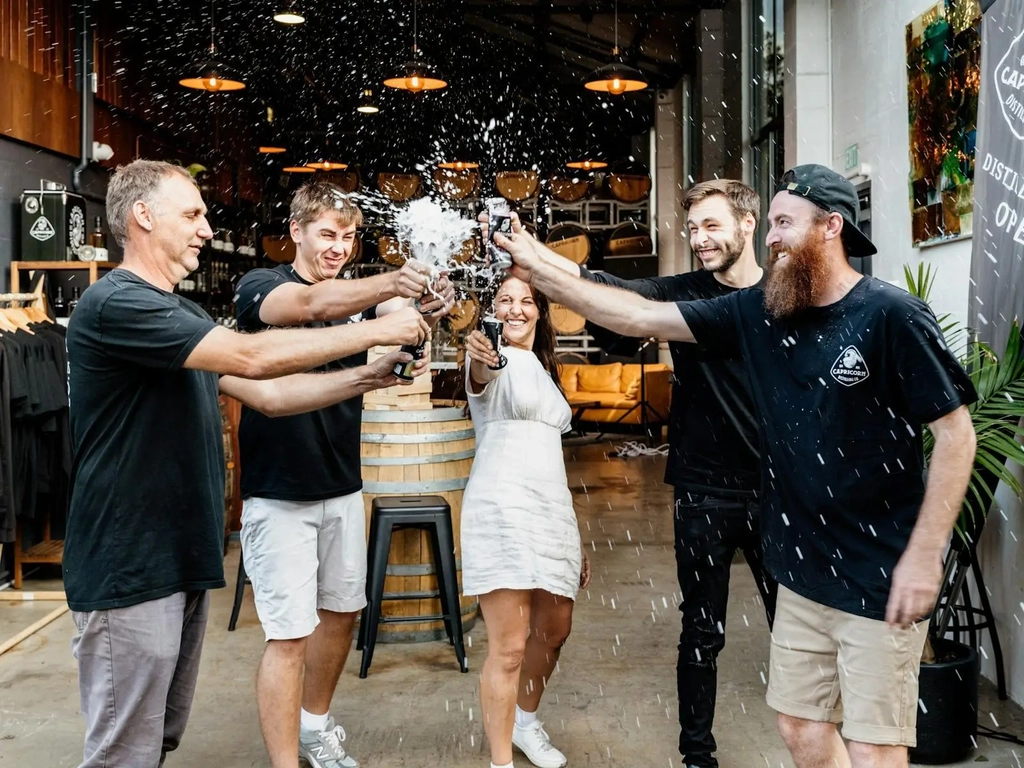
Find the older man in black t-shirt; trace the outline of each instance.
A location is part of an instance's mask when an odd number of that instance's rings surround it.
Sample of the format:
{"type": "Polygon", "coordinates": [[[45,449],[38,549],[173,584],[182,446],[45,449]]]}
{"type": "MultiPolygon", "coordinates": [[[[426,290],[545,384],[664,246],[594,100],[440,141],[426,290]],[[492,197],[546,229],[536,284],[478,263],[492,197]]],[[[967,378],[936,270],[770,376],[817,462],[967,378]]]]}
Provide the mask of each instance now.
{"type": "Polygon", "coordinates": [[[514,255],[514,272],[558,302],[624,335],[649,335],[690,342],[743,359],[751,378],[761,431],[764,501],[762,523],[767,568],[780,584],[772,641],[768,703],[779,712],[780,729],[798,768],[840,765],[906,767],[909,747],[916,746],[917,672],[926,635],[924,620],[934,607],[942,577],[942,556],[962,504],[974,457],[975,436],[968,407],[977,397],[970,380],[950,351],[928,306],[905,291],[854,271],[847,257],[875,253],[872,243],[857,229],[858,200],[850,182],[825,167],[799,166],[787,173],[769,211],[769,275],[767,285],[704,301],[659,304],[623,291],[575,280],[540,258],[533,243],[523,235],[496,239],[514,255]],[[925,483],[922,435],[925,424],[936,441],[925,483]],[[846,746],[835,727],[842,722],[846,746]]]}
{"type": "Polygon", "coordinates": [[[356,326],[318,330],[278,330],[250,337],[219,327],[201,307],[173,292],[179,282],[198,267],[201,247],[212,234],[198,187],[183,168],[162,162],[136,161],[114,173],[107,190],[109,230],[124,248],[124,262],[85,291],[70,321],[67,336],[72,443],[75,453],[63,565],[65,587],[77,632],[72,645],[79,667],[81,707],[87,725],[82,768],[133,768],[158,765],[179,744],[187,722],[197,678],[210,589],[224,586],[222,559],[225,467],[217,387],[252,407],[278,417],[317,408],[397,382],[391,371],[396,361],[412,356],[395,354],[374,364],[323,375],[299,373],[377,344],[417,343],[425,338],[427,326],[413,309],[356,326]]]}

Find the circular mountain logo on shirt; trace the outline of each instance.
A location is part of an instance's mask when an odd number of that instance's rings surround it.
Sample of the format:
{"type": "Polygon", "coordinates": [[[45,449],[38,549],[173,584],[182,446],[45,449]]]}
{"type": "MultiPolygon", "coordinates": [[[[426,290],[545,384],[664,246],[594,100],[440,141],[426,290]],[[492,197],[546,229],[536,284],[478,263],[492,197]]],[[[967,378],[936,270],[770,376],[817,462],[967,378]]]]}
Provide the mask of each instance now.
{"type": "Polygon", "coordinates": [[[857,348],[851,345],[846,348],[839,356],[834,363],[831,370],[831,374],[834,379],[845,386],[851,386],[861,382],[868,378],[870,374],[863,356],[857,348]]]}

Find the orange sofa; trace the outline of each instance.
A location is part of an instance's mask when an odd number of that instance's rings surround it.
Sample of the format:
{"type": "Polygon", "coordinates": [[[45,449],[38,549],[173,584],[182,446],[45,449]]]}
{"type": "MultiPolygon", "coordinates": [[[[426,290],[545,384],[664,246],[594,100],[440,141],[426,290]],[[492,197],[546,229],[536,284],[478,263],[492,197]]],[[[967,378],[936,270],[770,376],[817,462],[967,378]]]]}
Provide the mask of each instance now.
{"type": "MultiPolygon", "coordinates": [[[[561,364],[560,379],[570,405],[576,406],[582,403],[597,402],[598,406],[587,408],[580,416],[580,421],[587,422],[615,423],[640,402],[640,365],[616,363],[601,365],[577,364],[561,364]]],[[[656,409],[657,415],[648,411],[649,422],[659,422],[658,414],[667,421],[670,403],[672,371],[668,366],[660,363],[644,365],[646,381],[644,386],[648,405],[656,409]]],[[[618,423],[634,425],[641,425],[641,409],[638,407],[618,423]]]]}

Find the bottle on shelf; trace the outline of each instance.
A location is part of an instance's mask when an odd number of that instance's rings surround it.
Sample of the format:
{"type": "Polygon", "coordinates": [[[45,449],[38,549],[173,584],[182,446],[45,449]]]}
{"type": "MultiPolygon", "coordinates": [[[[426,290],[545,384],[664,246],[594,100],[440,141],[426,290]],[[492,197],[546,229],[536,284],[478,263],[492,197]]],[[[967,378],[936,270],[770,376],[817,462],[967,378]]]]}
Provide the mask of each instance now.
{"type": "Polygon", "coordinates": [[[67,313],[70,318],[80,299],[80,289],[78,286],[74,286],[72,292],[72,296],[67,306],[68,311],[67,313]]]}
{"type": "Polygon", "coordinates": [[[65,317],[66,315],[67,308],[64,297],[62,287],[58,285],[56,295],[53,301],[53,305],[52,306],[55,317],[65,317]]]}
{"type": "Polygon", "coordinates": [[[98,249],[106,249],[106,236],[102,229],[101,218],[100,216],[96,216],[94,220],[94,227],[89,237],[89,245],[98,249]]]}

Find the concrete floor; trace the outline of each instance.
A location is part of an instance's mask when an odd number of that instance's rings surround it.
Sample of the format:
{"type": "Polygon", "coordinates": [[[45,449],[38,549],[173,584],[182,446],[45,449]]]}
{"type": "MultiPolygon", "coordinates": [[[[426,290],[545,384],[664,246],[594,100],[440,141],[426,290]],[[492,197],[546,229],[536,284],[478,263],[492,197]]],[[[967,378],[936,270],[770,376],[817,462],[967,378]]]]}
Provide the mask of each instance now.
{"type": "MultiPolygon", "coordinates": [[[[554,743],[568,755],[570,767],[682,768],[677,749],[675,666],[678,620],[669,491],[662,483],[663,457],[609,458],[610,442],[566,448],[567,469],[594,569],[593,585],[579,597],[571,636],[540,712],[554,743]]],[[[359,654],[351,654],[332,711],[348,732],[347,748],[368,768],[478,768],[489,765],[477,700],[477,673],[487,650],[484,626],[479,622],[469,635],[470,673],[461,675],[448,644],[378,645],[368,679],[358,679],[359,654]]],[[[70,652],[72,621],[67,614],[0,658],[0,768],[52,768],[78,765],[84,727],[79,713],[75,664],[70,652]]],[[[268,765],[258,727],[254,696],[254,674],[264,643],[248,590],[237,631],[227,632],[233,589],[215,592],[193,715],[181,749],[167,760],[167,768],[237,768],[268,765]]],[[[727,645],[720,659],[720,689],[716,728],[722,768],[789,768],[792,764],[774,726],[774,716],[764,703],[768,654],[768,631],[753,581],[743,564],[734,565],[727,645]]],[[[0,639],[8,638],[58,605],[4,602],[0,592],[0,639]]],[[[997,700],[988,684],[982,692],[981,720],[1024,735],[1024,715],[1020,708],[997,700]]],[[[1021,768],[1024,748],[983,738],[967,763],[1021,768]]],[[[239,550],[233,548],[225,567],[232,584],[239,550]]],[[[53,588],[51,584],[33,583],[25,589],[53,588]]],[[[518,754],[518,767],[529,764],[518,754]]]]}

